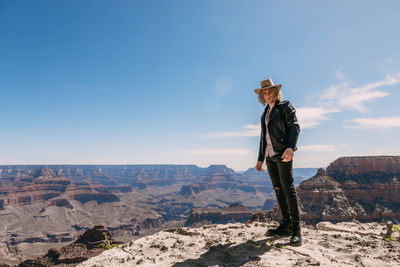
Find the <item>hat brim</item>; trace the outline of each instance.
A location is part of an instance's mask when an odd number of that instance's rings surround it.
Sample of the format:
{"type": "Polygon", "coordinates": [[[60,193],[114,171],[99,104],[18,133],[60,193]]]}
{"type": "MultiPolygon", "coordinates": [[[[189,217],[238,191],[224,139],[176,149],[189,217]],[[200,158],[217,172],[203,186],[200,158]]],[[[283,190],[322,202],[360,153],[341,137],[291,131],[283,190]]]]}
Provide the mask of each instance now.
{"type": "Polygon", "coordinates": [[[259,88],[254,90],[256,94],[257,94],[259,95],[261,91],[266,89],[273,88],[277,88],[279,91],[282,86],[282,84],[279,84],[277,85],[267,87],[259,88]]]}

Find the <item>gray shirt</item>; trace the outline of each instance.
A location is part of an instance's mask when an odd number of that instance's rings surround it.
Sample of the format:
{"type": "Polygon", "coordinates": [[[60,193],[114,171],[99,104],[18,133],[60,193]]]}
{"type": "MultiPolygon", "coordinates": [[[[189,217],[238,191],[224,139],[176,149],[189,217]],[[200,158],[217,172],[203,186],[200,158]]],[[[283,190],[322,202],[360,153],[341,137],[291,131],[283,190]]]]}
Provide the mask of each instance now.
{"type": "Polygon", "coordinates": [[[271,108],[269,108],[265,117],[266,131],[266,158],[271,157],[277,154],[278,153],[274,151],[270,137],[268,129],[268,125],[271,108]]]}

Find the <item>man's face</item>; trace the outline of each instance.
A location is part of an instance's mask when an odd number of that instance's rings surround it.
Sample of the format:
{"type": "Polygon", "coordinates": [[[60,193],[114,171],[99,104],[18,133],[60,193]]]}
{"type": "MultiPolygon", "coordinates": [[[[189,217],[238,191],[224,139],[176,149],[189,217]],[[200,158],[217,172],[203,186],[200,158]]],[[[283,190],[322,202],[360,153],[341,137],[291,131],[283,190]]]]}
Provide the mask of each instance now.
{"type": "Polygon", "coordinates": [[[263,96],[265,101],[270,104],[274,102],[275,101],[274,97],[274,93],[272,88],[268,88],[270,89],[263,89],[262,92],[263,96]]]}

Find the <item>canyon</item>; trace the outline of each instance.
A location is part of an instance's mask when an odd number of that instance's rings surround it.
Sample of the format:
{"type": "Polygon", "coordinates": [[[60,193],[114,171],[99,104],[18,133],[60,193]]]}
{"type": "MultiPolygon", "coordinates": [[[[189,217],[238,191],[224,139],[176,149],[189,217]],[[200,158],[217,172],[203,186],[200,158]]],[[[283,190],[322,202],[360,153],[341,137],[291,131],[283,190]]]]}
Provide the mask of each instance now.
{"type": "MultiPolygon", "coordinates": [[[[266,172],[256,177],[235,172],[224,165],[212,165],[207,168],[201,168],[193,165],[4,165],[0,167],[0,255],[7,255],[0,259],[14,259],[14,263],[42,255],[49,249],[65,246],[78,238],[84,231],[97,225],[105,225],[113,236],[124,242],[150,234],[171,226],[183,226],[193,208],[205,208],[223,209],[234,203],[239,203],[250,210],[261,210],[265,199],[274,200],[266,172]]],[[[305,169],[311,173],[316,169],[305,169]]],[[[233,220],[240,218],[233,216],[233,220]]]]}
{"type": "MultiPolygon", "coordinates": [[[[123,242],[137,239],[170,227],[193,226],[197,227],[213,223],[243,222],[252,217],[262,221],[279,220],[279,211],[267,172],[260,173],[251,168],[244,172],[236,172],[223,165],[212,165],[207,168],[201,168],[194,165],[12,165],[0,167],[0,224],[2,228],[0,243],[0,255],[5,255],[16,262],[42,255],[50,248],[62,247],[77,239],[84,231],[97,225],[105,225],[112,235],[123,242]]],[[[325,169],[308,168],[294,170],[296,190],[299,196],[301,215],[304,222],[312,224],[327,220],[337,222],[358,220],[364,222],[391,220],[396,221],[400,220],[399,202],[400,192],[399,182],[400,172],[400,157],[391,156],[379,157],[345,157],[335,160],[325,169]]]]}

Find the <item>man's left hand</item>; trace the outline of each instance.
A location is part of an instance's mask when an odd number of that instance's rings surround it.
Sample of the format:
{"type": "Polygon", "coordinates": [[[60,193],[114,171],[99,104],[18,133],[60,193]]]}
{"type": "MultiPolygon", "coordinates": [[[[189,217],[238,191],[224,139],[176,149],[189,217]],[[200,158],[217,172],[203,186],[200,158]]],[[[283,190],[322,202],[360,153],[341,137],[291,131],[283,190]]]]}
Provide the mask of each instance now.
{"type": "Polygon", "coordinates": [[[284,152],[281,158],[282,160],[282,162],[289,162],[291,161],[293,157],[293,153],[294,153],[292,148],[287,148],[284,152]]]}

